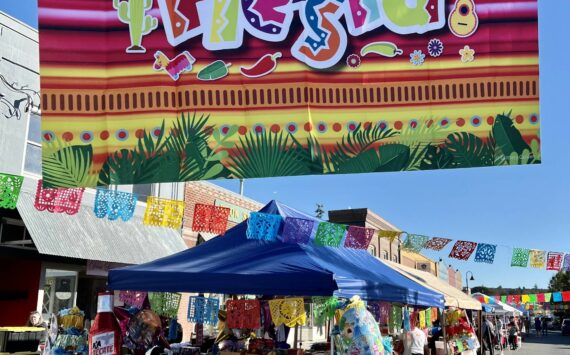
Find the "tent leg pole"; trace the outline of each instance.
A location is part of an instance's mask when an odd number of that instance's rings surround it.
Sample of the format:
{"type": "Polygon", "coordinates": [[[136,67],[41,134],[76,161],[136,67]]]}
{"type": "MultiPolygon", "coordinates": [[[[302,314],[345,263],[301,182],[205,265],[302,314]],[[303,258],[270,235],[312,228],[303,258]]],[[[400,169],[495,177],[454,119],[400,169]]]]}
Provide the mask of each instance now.
{"type": "Polygon", "coordinates": [[[334,326],[334,318],[331,320],[329,320],[329,335],[330,343],[331,355],[334,355],[334,339],[332,333],[334,326]]]}
{"type": "Polygon", "coordinates": [[[442,330],[444,346],[444,351],[446,355],[448,354],[448,344],[446,338],[446,330],[445,332],[446,324],[446,319],[445,308],[443,308],[442,313],[441,322],[442,326],[442,330]]]}
{"type": "Polygon", "coordinates": [[[297,349],[298,335],[298,325],[295,325],[294,332],[294,349],[297,349]]]}

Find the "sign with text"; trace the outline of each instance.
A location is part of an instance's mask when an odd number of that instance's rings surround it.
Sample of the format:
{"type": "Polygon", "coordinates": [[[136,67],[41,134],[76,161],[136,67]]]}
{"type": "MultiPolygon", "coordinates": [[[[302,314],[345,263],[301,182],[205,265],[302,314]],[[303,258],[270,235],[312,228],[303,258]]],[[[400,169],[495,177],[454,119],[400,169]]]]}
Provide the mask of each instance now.
{"type": "Polygon", "coordinates": [[[240,223],[244,221],[249,218],[250,211],[246,209],[231,203],[227,202],[223,200],[216,199],[214,204],[217,206],[228,208],[230,209],[230,213],[228,219],[230,221],[236,223],[240,223]]]}
{"type": "Polygon", "coordinates": [[[43,156],[43,184],[53,187],[67,187],[238,178],[425,170],[529,164],[540,163],[537,0],[88,0],[39,0],[43,156]]]}

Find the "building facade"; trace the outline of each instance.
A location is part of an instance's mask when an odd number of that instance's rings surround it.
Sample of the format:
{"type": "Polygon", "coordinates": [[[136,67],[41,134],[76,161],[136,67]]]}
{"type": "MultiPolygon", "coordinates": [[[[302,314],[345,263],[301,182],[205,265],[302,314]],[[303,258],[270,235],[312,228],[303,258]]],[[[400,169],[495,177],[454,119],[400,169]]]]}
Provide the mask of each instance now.
{"type": "Polygon", "coordinates": [[[186,249],[180,230],[144,226],[142,221],[148,195],[182,200],[184,196],[183,184],[163,184],[111,187],[123,191],[136,192],[139,196],[134,217],[127,222],[95,218],[93,211],[96,189],[86,189],[78,215],[70,215],[37,210],[34,206],[36,188],[41,175],[41,117],[39,87],[39,62],[38,31],[0,11],[0,117],[0,173],[25,176],[16,210],[0,209],[0,317],[0,326],[24,325],[30,312],[36,310],[45,315],[56,312],[63,308],[78,306],[92,319],[96,312],[97,293],[106,289],[106,276],[110,268],[128,264],[142,263],[186,249]]]}

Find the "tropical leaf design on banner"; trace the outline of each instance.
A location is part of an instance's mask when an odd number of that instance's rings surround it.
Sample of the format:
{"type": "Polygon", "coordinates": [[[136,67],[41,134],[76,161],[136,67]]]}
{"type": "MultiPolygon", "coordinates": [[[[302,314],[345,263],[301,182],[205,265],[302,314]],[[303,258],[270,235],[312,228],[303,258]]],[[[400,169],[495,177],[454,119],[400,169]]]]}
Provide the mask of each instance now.
{"type": "Polygon", "coordinates": [[[93,162],[94,157],[91,145],[69,145],[56,141],[46,143],[43,154],[45,185],[51,187],[64,187],[185,181],[231,178],[249,178],[319,174],[338,174],[480,167],[504,165],[540,164],[540,143],[535,139],[528,144],[507,114],[498,114],[486,136],[465,132],[457,132],[446,135],[445,130],[431,119],[425,122],[418,121],[416,129],[406,129],[400,132],[377,125],[357,125],[334,144],[324,146],[312,133],[302,142],[291,132],[262,129],[238,134],[238,126],[224,126],[220,128],[208,124],[210,116],[188,113],[180,116],[167,129],[164,120],[158,130],[151,132],[143,131],[133,149],[120,149],[108,155],[103,164],[97,168],[93,162]]]}

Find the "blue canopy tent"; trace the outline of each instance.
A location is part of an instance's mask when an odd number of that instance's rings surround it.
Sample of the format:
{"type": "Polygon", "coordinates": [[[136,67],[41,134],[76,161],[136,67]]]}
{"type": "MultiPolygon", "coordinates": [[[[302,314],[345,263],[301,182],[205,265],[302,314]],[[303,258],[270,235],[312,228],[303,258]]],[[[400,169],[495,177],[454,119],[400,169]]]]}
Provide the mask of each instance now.
{"type": "MultiPolygon", "coordinates": [[[[246,221],[229,230],[225,234],[198,246],[152,262],[111,270],[109,274],[109,289],[116,290],[242,294],[301,296],[328,296],[351,297],[358,294],[362,299],[387,301],[412,305],[443,308],[444,302],[443,295],[424,287],[400,274],[377,259],[364,250],[315,246],[311,243],[307,245],[290,244],[246,239],[247,221],[246,221]]],[[[273,200],[259,212],[279,214],[284,218],[291,217],[318,220],[273,200]]]]}

